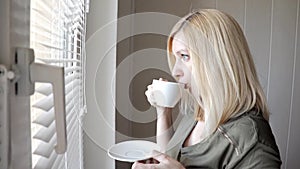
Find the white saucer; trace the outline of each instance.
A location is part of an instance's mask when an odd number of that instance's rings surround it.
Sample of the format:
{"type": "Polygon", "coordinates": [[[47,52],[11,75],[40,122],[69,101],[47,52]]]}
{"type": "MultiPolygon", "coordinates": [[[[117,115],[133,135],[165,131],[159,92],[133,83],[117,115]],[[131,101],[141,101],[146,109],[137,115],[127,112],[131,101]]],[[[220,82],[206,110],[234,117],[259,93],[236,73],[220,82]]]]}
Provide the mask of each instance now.
{"type": "Polygon", "coordinates": [[[160,148],[156,143],[148,141],[142,140],[133,140],[131,141],[126,141],[116,144],[112,146],[108,149],[108,155],[112,158],[119,161],[132,162],[143,160],[150,158],[152,150],[156,150],[158,151],[161,149],[160,148]]]}

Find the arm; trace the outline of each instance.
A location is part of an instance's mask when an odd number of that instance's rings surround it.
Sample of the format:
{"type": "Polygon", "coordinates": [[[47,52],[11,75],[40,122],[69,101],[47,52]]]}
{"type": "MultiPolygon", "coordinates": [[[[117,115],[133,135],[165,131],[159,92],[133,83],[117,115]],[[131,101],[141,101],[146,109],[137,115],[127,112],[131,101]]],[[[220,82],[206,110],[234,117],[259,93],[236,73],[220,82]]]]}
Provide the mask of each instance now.
{"type": "Polygon", "coordinates": [[[157,144],[160,145],[161,149],[161,150],[163,153],[166,149],[166,147],[174,132],[174,130],[172,124],[172,109],[170,108],[165,108],[157,107],[157,129],[156,127],[157,144]]]}
{"type": "Polygon", "coordinates": [[[250,148],[252,149],[250,150],[244,154],[242,159],[236,162],[231,163],[230,167],[231,166],[234,168],[253,169],[269,168],[272,169],[280,169],[281,165],[281,162],[279,153],[275,150],[270,147],[260,143],[257,143],[254,147],[250,148]]]}
{"type": "Polygon", "coordinates": [[[156,101],[153,95],[153,88],[152,84],[147,87],[147,92],[146,90],[145,94],[147,97],[148,102],[153,106],[156,107],[157,119],[156,133],[157,139],[157,144],[161,147],[161,151],[164,152],[166,150],[166,146],[168,143],[174,132],[174,130],[172,126],[172,108],[168,108],[159,106],[156,104],[156,101]]]}

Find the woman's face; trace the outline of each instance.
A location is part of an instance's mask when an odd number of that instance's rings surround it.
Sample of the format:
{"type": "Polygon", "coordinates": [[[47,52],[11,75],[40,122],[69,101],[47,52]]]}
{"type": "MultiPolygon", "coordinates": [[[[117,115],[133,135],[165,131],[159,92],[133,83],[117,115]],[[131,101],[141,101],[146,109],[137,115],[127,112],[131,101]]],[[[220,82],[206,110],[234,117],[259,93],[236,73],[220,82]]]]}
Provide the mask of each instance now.
{"type": "Polygon", "coordinates": [[[192,63],[189,52],[187,47],[185,38],[181,31],[174,36],[172,47],[172,51],[174,55],[176,60],[172,71],[172,76],[179,80],[178,81],[178,82],[184,84],[186,89],[189,89],[191,92],[191,77],[192,67],[192,63]]]}

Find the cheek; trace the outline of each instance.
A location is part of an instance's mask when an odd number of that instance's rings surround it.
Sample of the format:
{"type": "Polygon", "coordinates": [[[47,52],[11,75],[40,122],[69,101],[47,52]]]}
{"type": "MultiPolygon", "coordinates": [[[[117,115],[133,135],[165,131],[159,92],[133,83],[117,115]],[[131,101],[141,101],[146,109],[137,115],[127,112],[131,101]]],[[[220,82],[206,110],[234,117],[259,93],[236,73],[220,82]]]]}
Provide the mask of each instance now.
{"type": "Polygon", "coordinates": [[[191,83],[191,80],[192,74],[191,70],[187,67],[185,65],[184,71],[183,69],[184,73],[184,82],[188,84],[190,87],[191,83]]]}
{"type": "Polygon", "coordinates": [[[186,66],[187,71],[186,69],[187,79],[188,81],[191,85],[191,81],[193,76],[192,70],[192,66],[189,64],[187,65],[186,66]]]}

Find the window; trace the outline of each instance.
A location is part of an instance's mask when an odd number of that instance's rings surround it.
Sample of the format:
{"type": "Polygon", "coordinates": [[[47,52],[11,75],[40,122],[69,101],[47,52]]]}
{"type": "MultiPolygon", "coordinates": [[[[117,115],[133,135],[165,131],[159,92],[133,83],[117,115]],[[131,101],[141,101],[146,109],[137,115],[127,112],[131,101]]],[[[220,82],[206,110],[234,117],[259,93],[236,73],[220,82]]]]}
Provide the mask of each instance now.
{"type": "Polygon", "coordinates": [[[31,97],[31,110],[32,160],[32,168],[67,168],[71,169],[82,168],[83,164],[82,149],[82,140],[81,118],[85,109],[84,90],[84,66],[85,62],[84,53],[85,31],[85,0],[31,0],[30,17],[30,46],[35,50],[35,62],[40,62],[47,64],[61,66],[65,67],[65,87],[66,111],[67,133],[67,152],[63,154],[57,154],[54,148],[56,144],[55,126],[52,87],[50,84],[42,83],[35,84],[36,93],[31,97]]]}

